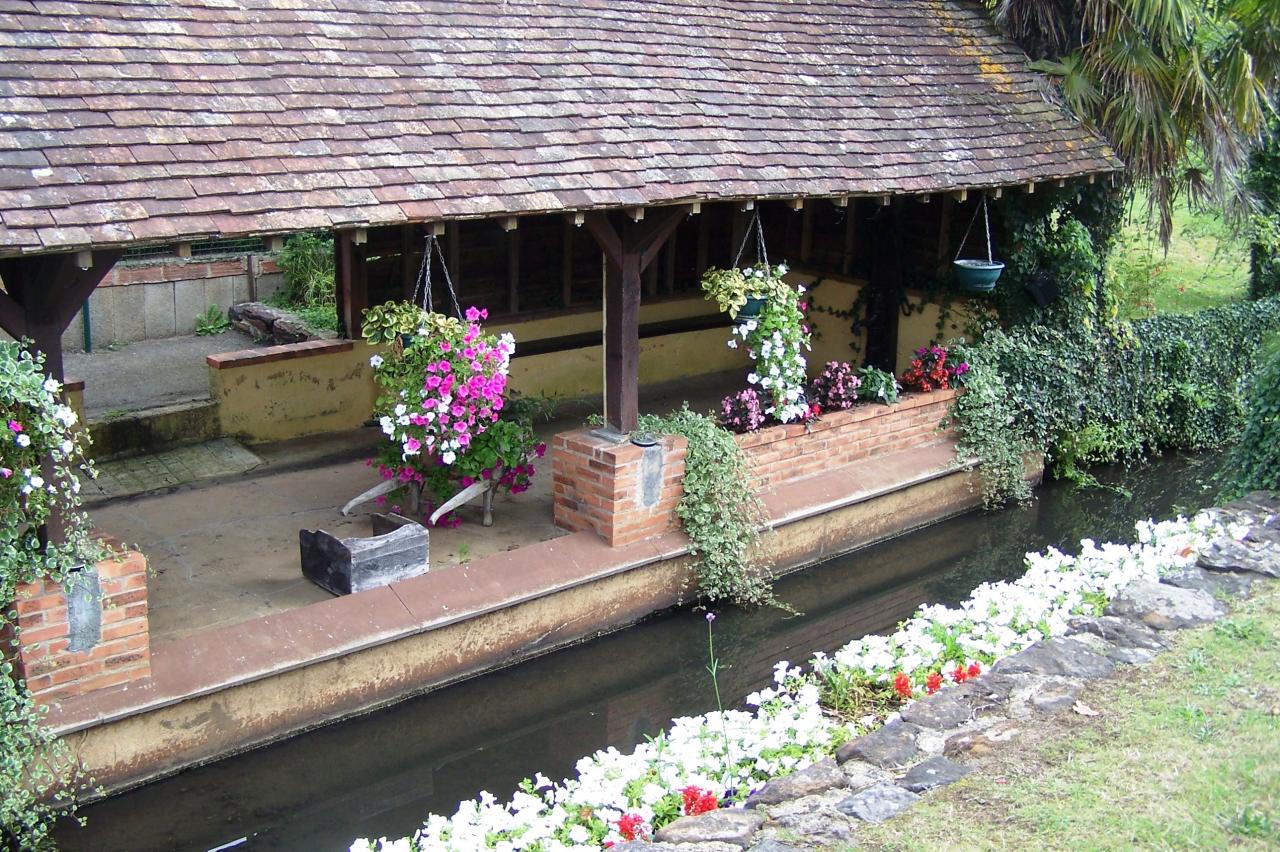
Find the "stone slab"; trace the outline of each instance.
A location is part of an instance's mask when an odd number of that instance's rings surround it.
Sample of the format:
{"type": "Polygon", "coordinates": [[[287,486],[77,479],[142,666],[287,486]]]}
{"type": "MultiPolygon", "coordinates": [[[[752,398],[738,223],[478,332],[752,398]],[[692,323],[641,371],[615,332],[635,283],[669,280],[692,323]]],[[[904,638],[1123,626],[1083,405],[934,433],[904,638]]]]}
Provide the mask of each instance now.
{"type": "Polygon", "coordinates": [[[919,750],[915,739],[921,728],[907,722],[895,721],[841,746],[836,756],[840,763],[853,759],[861,760],[883,768],[893,768],[907,765],[919,750]]]}
{"type": "Polygon", "coordinates": [[[1206,592],[1195,589],[1186,589],[1159,582],[1142,581],[1129,584],[1107,605],[1106,614],[1130,619],[1157,630],[1176,630],[1207,624],[1225,614],[1226,607],[1206,592]]]}
{"type": "Polygon", "coordinates": [[[922,762],[911,768],[899,781],[900,786],[913,793],[920,793],[954,783],[971,772],[970,768],[942,756],[937,756],[922,762]]]}
{"type": "Polygon", "coordinates": [[[910,806],[920,799],[919,795],[896,785],[890,784],[880,784],[857,793],[847,799],[838,806],[840,812],[867,822],[880,823],[896,815],[910,806]]]}

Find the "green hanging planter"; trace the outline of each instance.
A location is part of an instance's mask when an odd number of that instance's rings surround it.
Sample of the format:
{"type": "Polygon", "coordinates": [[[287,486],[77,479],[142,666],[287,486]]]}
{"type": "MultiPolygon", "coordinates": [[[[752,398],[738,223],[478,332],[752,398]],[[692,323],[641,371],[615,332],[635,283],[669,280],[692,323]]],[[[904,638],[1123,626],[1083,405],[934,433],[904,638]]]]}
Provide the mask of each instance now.
{"type": "Polygon", "coordinates": [[[992,292],[1005,267],[1003,262],[992,261],[977,259],[958,259],[953,262],[954,278],[958,289],[965,292],[978,293],[988,293],[992,292]]]}
{"type": "Polygon", "coordinates": [[[765,306],[766,301],[763,297],[748,296],[746,302],[737,312],[736,318],[739,322],[758,317],[765,306]]]}

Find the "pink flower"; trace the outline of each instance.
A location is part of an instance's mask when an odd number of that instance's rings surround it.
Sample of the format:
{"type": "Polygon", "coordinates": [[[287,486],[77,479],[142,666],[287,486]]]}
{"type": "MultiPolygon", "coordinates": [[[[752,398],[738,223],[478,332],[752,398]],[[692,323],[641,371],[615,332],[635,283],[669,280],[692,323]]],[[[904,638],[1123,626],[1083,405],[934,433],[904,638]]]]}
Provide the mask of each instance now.
{"type": "Polygon", "coordinates": [[[20,433],[24,430],[22,424],[15,420],[8,420],[8,427],[12,432],[16,433],[20,433]]]}
{"type": "Polygon", "coordinates": [[[0,478],[9,479],[12,475],[12,470],[8,468],[4,467],[0,467],[0,478]]]}
{"type": "Polygon", "coordinates": [[[541,442],[536,445],[535,450],[535,454],[538,458],[542,458],[545,454],[547,449],[547,445],[541,442]]]}
{"type": "Polygon", "coordinates": [[[451,344],[447,341],[440,341],[439,347],[442,352],[448,352],[452,350],[451,344]]]}
{"type": "Polygon", "coordinates": [[[415,438],[410,437],[404,444],[406,452],[414,453],[420,451],[421,447],[421,443],[415,438]]]}

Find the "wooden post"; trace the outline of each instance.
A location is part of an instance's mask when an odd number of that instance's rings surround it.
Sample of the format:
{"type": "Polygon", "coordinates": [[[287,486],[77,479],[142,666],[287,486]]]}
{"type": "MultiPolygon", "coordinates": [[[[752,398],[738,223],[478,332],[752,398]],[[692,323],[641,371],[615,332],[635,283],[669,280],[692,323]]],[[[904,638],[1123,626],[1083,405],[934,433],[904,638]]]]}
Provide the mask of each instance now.
{"type": "Polygon", "coordinates": [[[365,246],[356,243],[354,230],[343,230],[338,232],[335,242],[335,258],[339,313],[343,332],[348,339],[360,340],[363,313],[368,307],[367,272],[365,246]]]}
{"type": "Polygon", "coordinates": [[[463,224],[459,221],[449,222],[446,228],[447,252],[450,278],[454,286],[455,292],[461,293],[462,285],[462,273],[460,261],[460,246],[461,242],[460,231],[463,224]]]}
{"type": "Polygon", "coordinates": [[[517,227],[507,231],[508,239],[508,310],[512,314],[519,312],[519,299],[518,286],[520,274],[520,231],[517,227]]]}
{"type": "Polygon", "coordinates": [[[699,280],[709,267],[709,244],[710,226],[709,211],[703,211],[698,217],[698,237],[696,255],[696,276],[699,280]]]}
{"type": "Polygon", "coordinates": [[[674,294],[676,290],[677,244],[677,236],[674,231],[664,247],[665,258],[664,285],[666,294],[674,294]]]}
{"type": "Polygon", "coordinates": [[[814,203],[805,205],[802,209],[800,249],[800,259],[802,263],[810,262],[812,251],[812,243],[813,213],[814,203]]]}
{"type": "Polygon", "coordinates": [[[900,314],[899,308],[903,284],[903,255],[901,244],[904,204],[898,203],[877,211],[873,224],[870,277],[871,297],[868,310],[866,357],[867,363],[890,372],[896,372],[897,345],[900,314]]]}
{"type": "Polygon", "coordinates": [[[563,306],[568,307],[572,305],[573,254],[573,243],[575,226],[572,217],[567,216],[563,218],[562,241],[562,269],[561,292],[563,306]]]}
{"type": "Polygon", "coordinates": [[[937,271],[939,275],[943,274],[951,257],[950,247],[951,231],[951,225],[955,201],[950,195],[943,195],[940,207],[940,214],[937,253],[937,271]]]}
{"type": "Polygon", "coordinates": [[[616,224],[604,213],[592,213],[587,218],[587,227],[603,251],[605,263],[604,314],[605,385],[604,390],[606,427],[619,437],[635,430],[638,419],[639,334],[639,313],[643,271],[651,265],[661,248],[687,213],[687,207],[659,208],[638,223],[621,217],[616,224]]]}
{"type": "Polygon", "coordinates": [[[401,227],[401,274],[402,298],[406,301],[413,300],[418,270],[414,268],[412,261],[414,242],[414,225],[406,224],[401,227]]]}
{"type": "MultiPolygon", "coordinates": [[[[117,249],[0,259],[0,278],[7,289],[0,293],[0,326],[15,339],[30,338],[34,349],[45,355],[43,369],[46,375],[60,382],[64,380],[62,336],[84,303],[124,252],[117,249]]],[[[43,543],[60,543],[65,540],[65,523],[56,508],[39,534],[43,543]]],[[[42,475],[47,482],[57,481],[52,457],[42,459],[42,475]]]]}
{"type": "Polygon", "coordinates": [[[651,264],[645,271],[645,293],[652,298],[658,294],[658,264],[651,264]]]}
{"type": "Polygon", "coordinates": [[[851,274],[856,248],[856,222],[858,207],[857,199],[849,199],[844,209],[846,218],[843,251],[841,265],[841,274],[847,276],[851,274]]]}

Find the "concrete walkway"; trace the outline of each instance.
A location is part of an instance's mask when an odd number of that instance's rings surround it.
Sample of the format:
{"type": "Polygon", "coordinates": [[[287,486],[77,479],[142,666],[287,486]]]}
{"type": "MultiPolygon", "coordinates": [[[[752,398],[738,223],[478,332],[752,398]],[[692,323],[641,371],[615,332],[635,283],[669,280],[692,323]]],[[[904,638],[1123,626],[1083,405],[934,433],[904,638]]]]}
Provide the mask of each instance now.
{"type": "Polygon", "coordinates": [[[230,330],[216,335],[176,337],[167,339],[144,341],[108,349],[100,348],[91,353],[67,353],[64,360],[65,376],[85,381],[85,415],[91,421],[161,406],[210,398],[207,355],[250,348],[254,345],[253,338],[238,331],[230,330]]]}

